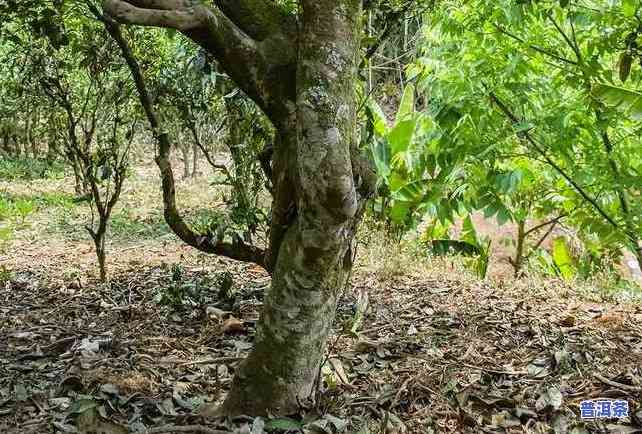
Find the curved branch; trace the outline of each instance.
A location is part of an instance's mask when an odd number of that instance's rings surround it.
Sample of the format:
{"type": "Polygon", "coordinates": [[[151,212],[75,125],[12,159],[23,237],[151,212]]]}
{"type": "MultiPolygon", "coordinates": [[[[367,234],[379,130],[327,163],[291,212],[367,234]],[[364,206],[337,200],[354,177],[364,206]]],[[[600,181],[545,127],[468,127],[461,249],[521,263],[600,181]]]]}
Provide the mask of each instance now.
{"type": "MultiPolygon", "coordinates": [[[[233,81],[276,123],[289,114],[288,101],[295,101],[294,91],[296,79],[295,57],[297,52],[293,47],[294,34],[286,34],[279,31],[280,26],[276,25],[264,39],[255,40],[233,21],[218,6],[209,6],[202,4],[186,7],[183,0],[103,0],[103,8],[106,15],[121,23],[177,29],[213,55],[233,81]]],[[[252,17],[256,17],[257,12],[243,19],[239,18],[240,8],[227,5],[232,17],[236,18],[246,28],[257,34],[257,29],[248,27],[252,17]]],[[[242,5],[251,0],[243,0],[242,5]]]]}
{"type": "Polygon", "coordinates": [[[216,240],[209,236],[196,233],[185,223],[177,208],[176,202],[175,185],[171,163],[169,158],[171,146],[168,134],[162,131],[160,122],[153,107],[152,101],[139,66],[127,42],[120,31],[119,26],[108,18],[103,16],[96,10],[91,10],[105,25],[106,29],[119,46],[131,72],[139,94],[139,98],[159,146],[159,152],[156,161],[161,173],[165,220],[176,235],[187,244],[203,252],[224,256],[236,260],[254,263],[263,266],[265,253],[262,249],[244,243],[240,240],[235,240],[232,244],[216,240]]]}
{"type": "Polygon", "coordinates": [[[294,36],[297,31],[295,17],[286,13],[274,1],[260,0],[215,0],[215,4],[240,28],[249,35],[256,40],[262,41],[275,34],[282,34],[290,36],[294,36]]]}
{"type": "Polygon", "coordinates": [[[200,5],[194,7],[184,8],[168,8],[177,2],[172,2],[146,1],[105,0],[103,4],[103,8],[112,18],[121,23],[168,28],[175,29],[181,31],[187,31],[203,26],[209,17],[210,12],[208,8],[200,5]],[[169,9],[160,8],[163,4],[169,9]],[[145,5],[152,6],[152,5],[157,7],[144,7],[145,5]],[[136,5],[143,5],[140,7],[136,5]]]}

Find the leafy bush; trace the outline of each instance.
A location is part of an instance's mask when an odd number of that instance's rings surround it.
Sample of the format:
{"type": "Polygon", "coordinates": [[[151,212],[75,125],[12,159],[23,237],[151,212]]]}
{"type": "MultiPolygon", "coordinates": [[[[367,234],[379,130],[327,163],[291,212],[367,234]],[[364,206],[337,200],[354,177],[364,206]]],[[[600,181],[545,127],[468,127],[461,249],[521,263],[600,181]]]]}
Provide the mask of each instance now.
{"type": "Polygon", "coordinates": [[[5,221],[14,223],[19,225],[23,225],[27,217],[36,211],[37,207],[36,203],[28,198],[22,197],[16,197],[0,193],[0,221],[5,221]]]}
{"type": "Polygon", "coordinates": [[[110,229],[112,236],[125,239],[132,238],[138,238],[151,239],[168,233],[168,228],[161,215],[155,215],[145,218],[141,218],[133,214],[130,209],[124,208],[118,213],[113,215],[110,224],[110,229]]]}
{"type": "Polygon", "coordinates": [[[160,288],[154,299],[157,304],[170,307],[175,310],[179,310],[187,305],[194,306],[202,304],[204,295],[201,291],[201,287],[197,281],[192,281],[186,278],[184,268],[179,264],[173,264],[170,269],[171,277],[169,284],[160,288]]]}
{"type": "Polygon", "coordinates": [[[53,162],[42,159],[21,158],[19,159],[0,159],[0,180],[6,180],[10,181],[21,180],[48,179],[60,179],[64,177],[65,171],[64,166],[59,162],[53,162]]]}

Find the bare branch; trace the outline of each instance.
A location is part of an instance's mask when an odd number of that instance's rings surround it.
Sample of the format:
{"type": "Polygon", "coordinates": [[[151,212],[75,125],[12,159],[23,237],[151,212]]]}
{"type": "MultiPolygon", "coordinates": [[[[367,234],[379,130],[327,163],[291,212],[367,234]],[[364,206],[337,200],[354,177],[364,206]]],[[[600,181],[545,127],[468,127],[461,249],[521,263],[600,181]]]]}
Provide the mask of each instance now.
{"type": "Polygon", "coordinates": [[[151,3],[164,3],[157,0],[149,2],[145,1],[140,2],[119,0],[105,0],[103,5],[105,12],[109,14],[113,19],[122,23],[169,28],[176,29],[182,31],[187,31],[198,27],[202,27],[211,14],[208,8],[200,5],[194,7],[177,9],[166,9],[144,8],[135,6],[134,3],[140,4],[151,3]]]}
{"type": "Polygon", "coordinates": [[[561,219],[562,219],[569,215],[566,213],[562,213],[562,214],[555,218],[545,222],[539,224],[531,228],[525,232],[525,236],[527,236],[534,232],[535,232],[544,227],[558,223],[561,219]]]}
{"type": "Polygon", "coordinates": [[[263,266],[265,253],[262,249],[244,243],[240,240],[235,240],[231,243],[220,241],[206,234],[199,234],[193,231],[183,219],[177,207],[175,185],[171,163],[169,158],[171,146],[168,134],[162,131],[162,127],[155,110],[143,76],[138,63],[134,56],[128,43],[122,34],[118,25],[107,17],[103,16],[93,7],[92,12],[105,24],[105,28],[118,45],[129,67],[139,94],[139,98],[159,146],[159,150],[156,161],[161,173],[162,188],[164,205],[164,216],[167,223],[176,235],[187,244],[203,252],[225,256],[232,259],[247,262],[251,262],[263,266]]]}

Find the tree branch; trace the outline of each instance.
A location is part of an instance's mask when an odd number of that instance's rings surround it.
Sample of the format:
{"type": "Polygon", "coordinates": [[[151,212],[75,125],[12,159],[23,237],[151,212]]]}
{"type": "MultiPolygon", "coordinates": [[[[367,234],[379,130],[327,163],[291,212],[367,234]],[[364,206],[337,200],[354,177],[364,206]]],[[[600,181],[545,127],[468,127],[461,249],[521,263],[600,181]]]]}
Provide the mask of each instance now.
{"type": "MultiPolygon", "coordinates": [[[[203,26],[210,17],[211,11],[202,5],[198,5],[194,7],[171,9],[162,9],[151,7],[138,7],[137,4],[144,5],[148,4],[158,6],[167,2],[156,1],[145,1],[105,0],[103,4],[103,8],[112,18],[121,23],[170,28],[182,31],[186,31],[203,26]]],[[[170,2],[164,5],[168,7],[177,2],[170,2]]]]}
{"type": "MultiPolygon", "coordinates": [[[[202,4],[185,7],[183,0],[104,0],[103,7],[106,15],[121,23],[170,28],[178,30],[198,44],[214,56],[233,81],[274,120],[287,113],[287,99],[294,100],[289,94],[293,92],[296,70],[292,66],[295,60],[296,50],[292,49],[292,41],[285,35],[278,33],[258,42],[236,25],[219,7],[202,4]],[[168,8],[176,5],[175,9],[168,8]]],[[[233,12],[231,16],[236,17],[241,9],[228,7],[233,12]]],[[[238,21],[247,26],[251,19],[246,17],[238,21]]],[[[246,4],[250,0],[244,0],[241,4],[246,4]]]]}
{"type": "Polygon", "coordinates": [[[525,40],[518,36],[510,32],[501,26],[497,24],[493,23],[492,25],[502,34],[509,37],[523,44],[528,48],[540,53],[548,56],[558,61],[576,66],[578,65],[578,62],[571,60],[557,54],[552,51],[532,44],[528,44],[525,40]]]}
{"type": "Polygon", "coordinates": [[[531,228],[525,232],[525,236],[527,236],[534,232],[535,232],[544,227],[550,225],[558,223],[561,219],[565,218],[568,214],[564,213],[562,213],[562,214],[555,218],[537,225],[531,228]]]}
{"type": "Polygon", "coordinates": [[[201,251],[228,257],[235,260],[254,263],[263,266],[265,253],[262,249],[244,243],[240,240],[236,240],[232,243],[219,241],[208,235],[197,234],[185,223],[177,208],[176,202],[175,185],[171,163],[169,158],[171,146],[168,133],[162,131],[160,122],[156,113],[142,73],[129,45],[123,36],[118,25],[107,17],[102,15],[90,5],[91,10],[104,24],[106,29],[118,45],[129,67],[139,94],[139,98],[159,146],[159,151],[156,161],[161,173],[165,220],[176,235],[187,244],[201,251]]]}
{"type": "MultiPolygon", "coordinates": [[[[574,180],[554,161],[550,158],[546,152],[533,138],[528,131],[521,133],[522,138],[526,140],[546,161],[550,165],[568,182],[583,199],[587,202],[612,226],[617,230],[624,233],[627,237],[630,237],[610,215],[598,204],[597,200],[593,198],[574,180]]],[[[492,91],[490,94],[491,101],[495,103],[508,119],[514,124],[520,123],[519,119],[492,91]]]]}
{"type": "Polygon", "coordinates": [[[239,27],[246,33],[254,39],[258,41],[262,41],[275,34],[283,34],[293,38],[296,35],[297,29],[295,17],[286,13],[275,2],[263,0],[215,0],[215,4],[239,27]]]}
{"type": "Polygon", "coordinates": [[[528,260],[540,247],[544,242],[551,234],[556,226],[559,222],[560,221],[553,221],[550,225],[546,232],[542,235],[535,245],[531,248],[530,252],[526,255],[525,259],[528,260]]]}

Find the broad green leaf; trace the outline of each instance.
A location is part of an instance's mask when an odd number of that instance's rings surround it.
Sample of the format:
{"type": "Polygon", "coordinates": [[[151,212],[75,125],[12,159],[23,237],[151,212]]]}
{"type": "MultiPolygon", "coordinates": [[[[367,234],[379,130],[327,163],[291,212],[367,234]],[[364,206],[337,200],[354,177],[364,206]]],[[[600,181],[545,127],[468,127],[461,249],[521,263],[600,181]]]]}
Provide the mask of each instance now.
{"type": "Polygon", "coordinates": [[[479,246],[477,232],[471,219],[470,215],[467,215],[463,222],[463,229],[460,237],[462,241],[465,241],[473,245],[479,246]]]}
{"type": "Polygon", "coordinates": [[[399,109],[396,116],[395,124],[398,124],[403,121],[407,119],[414,114],[415,110],[414,106],[415,104],[415,88],[414,84],[408,84],[405,89],[400,105],[399,109]]]}
{"type": "Polygon", "coordinates": [[[382,141],[378,140],[374,140],[371,144],[371,150],[373,159],[379,176],[385,179],[389,176],[391,171],[390,164],[390,153],[389,146],[382,141]]]}
{"type": "Polygon", "coordinates": [[[623,14],[627,17],[631,17],[635,16],[636,11],[638,7],[638,1],[640,0],[623,0],[622,3],[622,10],[623,14]]]}
{"type": "Polygon", "coordinates": [[[402,224],[405,220],[409,214],[411,209],[411,203],[402,201],[395,201],[390,211],[390,217],[394,223],[398,224],[402,224]]]}
{"type": "Polygon", "coordinates": [[[390,151],[393,156],[400,152],[406,152],[412,142],[417,124],[417,120],[413,118],[399,122],[395,126],[388,136],[388,141],[390,145],[390,151]]]}
{"type": "Polygon", "coordinates": [[[595,98],[608,105],[613,106],[629,113],[634,120],[642,121],[642,92],[628,89],[607,84],[600,84],[595,87],[593,94],[595,98]]]}
{"type": "Polygon", "coordinates": [[[418,202],[425,196],[426,190],[431,180],[420,180],[414,182],[408,183],[402,186],[396,190],[394,196],[395,198],[405,202],[418,202]]]}
{"type": "Polygon", "coordinates": [[[377,102],[372,99],[370,99],[368,103],[372,117],[373,127],[375,134],[379,137],[384,137],[388,132],[387,120],[385,114],[377,102]]]}
{"type": "Polygon", "coordinates": [[[562,277],[566,280],[572,279],[576,273],[576,269],[571,255],[568,249],[566,241],[563,237],[558,237],[553,240],[553,248],[552,255],[554,263],[559,269],[562,277]]]}

